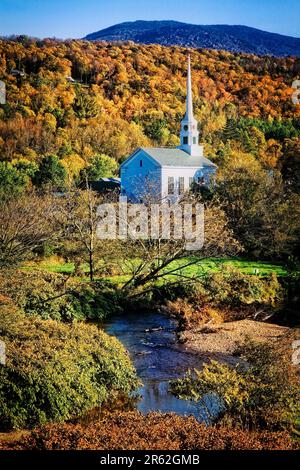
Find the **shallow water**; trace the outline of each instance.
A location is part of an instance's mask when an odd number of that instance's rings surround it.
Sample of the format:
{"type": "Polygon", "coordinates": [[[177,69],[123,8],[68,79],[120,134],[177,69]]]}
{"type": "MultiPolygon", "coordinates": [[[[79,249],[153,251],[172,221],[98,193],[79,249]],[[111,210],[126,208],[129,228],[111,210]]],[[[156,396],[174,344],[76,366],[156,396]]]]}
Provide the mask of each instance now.
{"type": "Polygon", "coordinates": [[[116,336],[128,350],[143,385],[139,390],[141,398],[137,405],[138,410],[144,413],[151,411],[172,412],[183,415],[193,414],[199,418],[201,411],[194,402],[177,399],[168,390],[168,381],[183,376],[186,371],[191,368],[200,368],[202,364],[196,356],[186,351],[183,345],[176,344],[176,321],[158,312],[154,313],[138,313],[112,317],[102,326],[108,334],[116,336]]]}

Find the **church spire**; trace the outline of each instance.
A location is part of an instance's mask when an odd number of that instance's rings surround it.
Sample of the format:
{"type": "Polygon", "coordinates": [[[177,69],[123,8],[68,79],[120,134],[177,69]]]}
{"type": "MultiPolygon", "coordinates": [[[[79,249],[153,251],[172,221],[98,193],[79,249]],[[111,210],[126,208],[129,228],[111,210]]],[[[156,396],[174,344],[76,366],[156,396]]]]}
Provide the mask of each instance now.
{"type": "Polygon", "coordinates": [[[186,110],[184,118],[181,122],[180,143],[179,148],[185,151],[190,155],[195,156],[199,156],[203,155],[203,148],[199,144],[199,139],[198,124],[196,120],[193,115],[192,83],[191,72],[190,54],[188,57],[187,82],[186,80],[186,110]]]}
{"type": "Polygon", "coordinates": [[[189,54],[188,58],[188,62],[187,81],[187,87],[186,104],[186,108],[185,119],[188,120],[192,120],[193,118],[193,111],[192,92],[191,72],[190,56],[189,54]]]}

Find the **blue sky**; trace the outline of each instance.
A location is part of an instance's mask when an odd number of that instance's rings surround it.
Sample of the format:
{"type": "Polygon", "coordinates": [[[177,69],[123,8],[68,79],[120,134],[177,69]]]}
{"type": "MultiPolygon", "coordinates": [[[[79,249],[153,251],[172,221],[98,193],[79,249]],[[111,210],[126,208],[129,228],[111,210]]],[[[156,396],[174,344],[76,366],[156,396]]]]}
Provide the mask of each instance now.
{"type": "Polygon", "coordinates": [[[300,37],[300,0],[172,0],[32,0],[0,0],[0,35],[25,34],[40,37],[79,38],[93,32],[120,22],[131,21],[138,19],[151,20],[170,19],[197,24],[242,24],[270,31],[293,36],[300,37]]]}

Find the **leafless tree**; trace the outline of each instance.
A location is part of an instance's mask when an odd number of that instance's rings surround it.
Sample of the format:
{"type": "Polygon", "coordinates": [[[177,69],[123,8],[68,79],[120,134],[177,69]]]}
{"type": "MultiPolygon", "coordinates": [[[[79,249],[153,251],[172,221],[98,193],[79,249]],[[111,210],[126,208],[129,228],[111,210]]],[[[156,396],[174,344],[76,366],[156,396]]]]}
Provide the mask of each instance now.
{"type": "MultiPolygon", "coordinates": [[[[74,262],[78,265],[85,262],[89,268],[89,278],[92,283],[95,278],[95,274],[99,268],[105,264],[106,257],[109,252],[109,242],[105,243],[97,237],[97,226],[99,218],[97,211],[98,206],[106,199],[93,190],[87,185],[85,190],[74,189],[67,192],[62,199],[57,214],[57,221],[62,229],[62,241],[66,250],[74,262]]],[[[114,200],[114,195],[107,196],[110,200],[114,200]]]]}
{"type": "Polygon", "coordinates": [[[122,251],[127,254],[122,263],[129,276],[128,280],[124,284],[122,288],[125,290],[131,290],[133,295],[143,286],[151,290],[158,280],[168,280],[169,283],[187,282],[193,282],[198,281],[202,276],[201,269],[201,265],[205,259],[235,254],[239,249],[239,245],[234,239],[231,232],[228,228],[226,218],[223,210],[219,206],[205,208],[204,243],[203,247],[194,251],[187,250],[186,245],[186,239],[175,240],[172,236],[169,240],[164,239],[160,236],[154,240],[128,240],[122,243],[127,247],[122,251]],[[190,271],[198,274],[189,274],[188,268],[194,266],[199,266],[197,270],[190,271]]]}
{"type": "MultiPolygon", "coordinates": [[[[234,239],[231,232],[228,228],[225,213],[218,204],[206,207],[204,213],[204,245],[192,252],[187,249],[187,240],[182,237],[175,236],[174,230],[174,218],[172,214],[173,205],[152,197],[145,201],[142,206],[148,208],[146,224],[149,228],[148,235],[140,237],[131,233],[133,216],[126,217],[125,228],[126,235],[120,238],[120,225],[125,222],[120,217],[117,195],[103,196],[98,194],[87,187],[85,190],[78,190],[70,191],[62,200],[60,211],[60,223],[63,228],[64,243],[68,248],[73,261],[77,258],[79,263],[87,263],[89,270],[89,278],[92,283],[95,279],[95,273],[102,271],[102,274],[114,265],[117,269],[118,273],[127,276],[120,281],[121,288],[127,296],[135,295],[142,288],[151,289],[159,279],[170,279],[174,282],[191,282],[197,280],[200,275],[188,275],[186,268],[195,265],[199,265],[207,258],[235,254],[239,248],[238,244],[234,239]],[[97,230],[100,218],[98,209],[99,205],[108,202],[114,207],[115,211],[116,236],[111,239],[100,239],[97,230]],[[151,204],[155,204],[160,207],[169,207],[171,215],[169,222],[163,216],[159,211],[159,230],[154,238],[151,234],[151,204]],[[164,224],[170,224],[170,238],[165,237],[166,232],[164,224]]],[[[198,201],[196,196],[187,193],[177,205],[182,208],[184,214],[184,205],[188,204],[194,207],[198,201]]],[[[132,204],[128,209],[128,213],[132,208],[132,214],[138,214],[140,205],[132,204]]],[[[197,219],[194,211],[192,218],[192,226],[196,226],[197,219]]]]}
{"type": "Polygon", "coordinates": [[[57,228],[53,222],[53,214],[55,210],[55,198],[50,195],[39,195],[34,192],[30,192],[13,198],[6,198],[6,200],[0,202],[0,266],[2,267],[17,264],[32,257],[34,251],[41,247],[47,242],[57,236],[57,228]]]}
{"type": "MultiPolygon", "coordinates": [[[[158,280],[167,280],[176,283],[198,281],[202,274],[188,274],[187,268],[194,266],[199,266],[199,270],[193,270],[201,273],[201,264],[206,258],[234,255],[240,250],[240,246],[233,236],[231,231],[228,227],[225,213],[220,204],[214,202],[213,206],[209,204],[204,207],[204,245],[191,252],[187,247],[187,240],[183,237],[176,236],[174,230],[174,218],[172,218],[172,203],[169,207],[171,214],[171,218],[169,222],[160,213],[159,220],[159,230],[155,237],[137,238],[131,235],[128,229],[127,239],[116,242],[122,247],[114,251],[123,259],[119,259],[119,264],[128,278],[121,288],[134,294],[146,286],[151,290],[158,280]],[[170,224],[170,238],[166,239],[164,224],[170,224]]],[[[182,210],[184,215],[184,206],[188,204],[195,208],[198,201],[197,196],[187,193],[177,204],[182,210]]],[[[194,209],[192,220],[192,228],[195,233],[197,221],[194,209]]],[[[162,201],[162,205],[168,205],[168,201],[162,201]]]]}

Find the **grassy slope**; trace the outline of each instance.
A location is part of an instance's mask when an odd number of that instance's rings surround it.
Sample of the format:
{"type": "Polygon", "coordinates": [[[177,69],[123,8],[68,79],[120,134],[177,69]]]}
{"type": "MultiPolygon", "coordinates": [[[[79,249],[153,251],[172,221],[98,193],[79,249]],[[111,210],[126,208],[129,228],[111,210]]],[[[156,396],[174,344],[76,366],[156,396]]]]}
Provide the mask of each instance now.
{"type": "MultiPolygon", "coordinates": [[[[286,275],[286,270],[282,265],[261,261],[251,261],[239,259],[208,258],[210,259],[201,260],[198,265],[193,265],[182,269],[181,273],[188,276],[199,276],[209,271],[218,271],[223,266],[230,265],[246,274],[258,275],[263,277],[275,272],[278,276],[282,276],[286,275]]],[[[37,264],[31,264],[26,266],[22,269],[30,270],[39,268],[47,271],[66,274],[71,274],[74,270],[74,263],[64,263],[54,260],[49,259],[37,264]]],[[[114,283],[124,282],[128,277],[125,273],[124,275],[108,276],[107,279],[114,283]]],[[[168,270],[176,268],[184,265],[192,259],[192,257],[178,261],[172,263],[168,270]]],[[[87,273],[87,267],[83,265],[83,271],[87,273]]]]}

